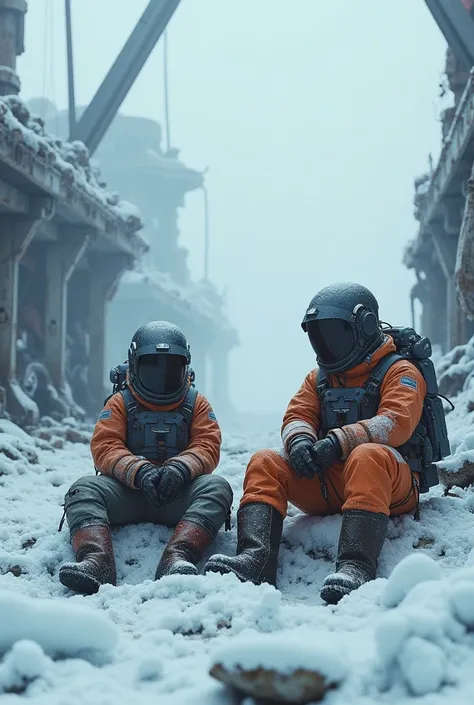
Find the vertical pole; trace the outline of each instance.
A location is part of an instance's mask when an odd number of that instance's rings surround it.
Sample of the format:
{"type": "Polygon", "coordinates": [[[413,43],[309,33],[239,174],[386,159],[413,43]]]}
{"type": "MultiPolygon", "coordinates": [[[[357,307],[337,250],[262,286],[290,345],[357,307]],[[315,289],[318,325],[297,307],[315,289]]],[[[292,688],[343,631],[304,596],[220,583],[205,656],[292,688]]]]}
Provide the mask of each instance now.
{"type": "Polygon", "coordinates": [[[76,122],[75,86],[74,73],[73,50],[72,30],[71,9],[71,0],[65,0],[66,35],[67,51],[68,92],[68,106],[69,128],[69,135],[71,136],[75,130],[76,122]]]}
{"type": "Polygon", "coordinates": [[[170,132],[169,105],[169,96],[168,73],[168,53],[167,30],[165,29],[163,36],[163,57],[164,61],[163,65],[164,91],[164,100],[165,122],[166,146],[167,150],[169,150],[171,145],[170,132]]]}
{"type": "Polygon", "coordinates": [[[203,185],[202,187],[204,203],[204,280],[207,281],[209,280],[209,260],[210,238],[210,225],[209,210],[208,195],[206,187],[203,185]]]}

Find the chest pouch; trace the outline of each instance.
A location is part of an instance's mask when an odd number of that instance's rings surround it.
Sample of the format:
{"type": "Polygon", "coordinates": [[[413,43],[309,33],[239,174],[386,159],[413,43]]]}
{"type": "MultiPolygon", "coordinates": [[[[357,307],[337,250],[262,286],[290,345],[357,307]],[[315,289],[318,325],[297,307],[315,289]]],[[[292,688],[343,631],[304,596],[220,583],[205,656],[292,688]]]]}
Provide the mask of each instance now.
{"type": "Polygon", "coordinates": [[[326,389],[321,400],[321,426],[322,434],[326,435],[329,430],[356,423],[363,418],[367,418],[366,411],[365,390],[362,388],[331,388],[326,389]]]}

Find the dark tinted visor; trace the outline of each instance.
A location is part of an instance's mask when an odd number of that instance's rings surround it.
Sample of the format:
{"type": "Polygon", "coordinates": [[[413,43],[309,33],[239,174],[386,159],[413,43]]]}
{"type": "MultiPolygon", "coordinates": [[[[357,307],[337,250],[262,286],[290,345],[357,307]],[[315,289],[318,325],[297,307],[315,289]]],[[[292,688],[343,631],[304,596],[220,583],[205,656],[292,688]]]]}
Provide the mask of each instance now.
{"type": "Polygon", "coordinates": [[[331,364],[337,363],[343,360],[351,353],[355,346],[355,337],[353,329],[350,323],[344,320],[338,319],[323,319],[308,322],[307,327],[307,331],[310,342],[317,356],[322,363],[331,364]]]}
{"type": "Polygon", "coordinates": [[[186,372],[186,360],[181,356],[169,354],[151,354],[140,357],[138,361],[138,377],[141,384],[148,391],[155,395],[165,395],[172,394],[179,390],[183,384],[186,372]]]}

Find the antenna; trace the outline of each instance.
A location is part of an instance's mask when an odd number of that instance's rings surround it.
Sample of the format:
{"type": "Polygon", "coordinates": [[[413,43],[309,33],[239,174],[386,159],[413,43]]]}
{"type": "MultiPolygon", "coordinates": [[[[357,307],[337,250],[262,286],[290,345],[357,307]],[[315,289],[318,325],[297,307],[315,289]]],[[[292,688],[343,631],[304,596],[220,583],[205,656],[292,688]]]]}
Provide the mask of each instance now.
{"type": "Polygon", "coordinates": [[[69,135],[72,135],[75,129],[76,123],[75,85],[74,78],[73,48],[72,37],[71,4],[71,0],[65,0],[66,37],[67,51],[67,65],[68,87],[68,108],[69,130],[69,135]]]}
{"type": "Polygon", "coordinates": [[[163,35],[163,67],[164,89],[164,103],[165,123],[166,145],[166,149],[169,150],[171,146],[170,130],[169,107],[169,97],[168,74],[168,50],[167,31],[165,28],[163,35]]]}

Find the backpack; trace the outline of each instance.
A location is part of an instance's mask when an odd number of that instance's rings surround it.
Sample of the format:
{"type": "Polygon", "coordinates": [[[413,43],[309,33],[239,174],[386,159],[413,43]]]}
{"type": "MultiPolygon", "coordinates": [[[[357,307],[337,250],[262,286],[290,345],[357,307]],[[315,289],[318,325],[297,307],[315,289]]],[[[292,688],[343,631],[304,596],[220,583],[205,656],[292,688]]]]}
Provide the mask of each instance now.
{"type": "MultiPolygon", "coordinates": [[[[397,350],[382,358],[372,371],[371,375],[361,389],[354,389],[352,395],[350,389],[344,390],[346,411],[358,415],[357,420],[367,419],[376,415],[380,401],[380,388],[385,375],[393,364],[402,359],[408,360],[421,372],[426,384],[426,391],[421,418],[411,438],[397,449],[406,460],[413,471],[419,472],[419,492],[424,493],[439,482],[435,463],[451,454],[442,399],[446,399],[453,409],[452,402],[439,394],[435,368],[431,359],[432,349],[430,340],[417,334],[413,328],[399,328],[383,327],[383,332],[393,338],[397,350]]],[[[318,374],[317,389],[324,415],[323,405],[331,401],[331,390],[334,398],[341,389],[330,390],[325,373],[320,370],[318,374]]],[[[337,414],[332,414],[332,428],[346,424],[337,422],[337,414]]],[[[353,419],[344,423],[351,423],[357,419],[353,419]]],[[[329,430],[326,422],[325,431],[329,430]]]]}
{"type": "Polygon", "coordinates": [[[126,381],[128,369],[128,363],[126,360],[125,362],[116,366],[111,368],[109,374],[109,379],[113,386],[112,392],[104,401],[104,407],[109,399],[115,394],[126,389],[127,385],[126,381]]]}

